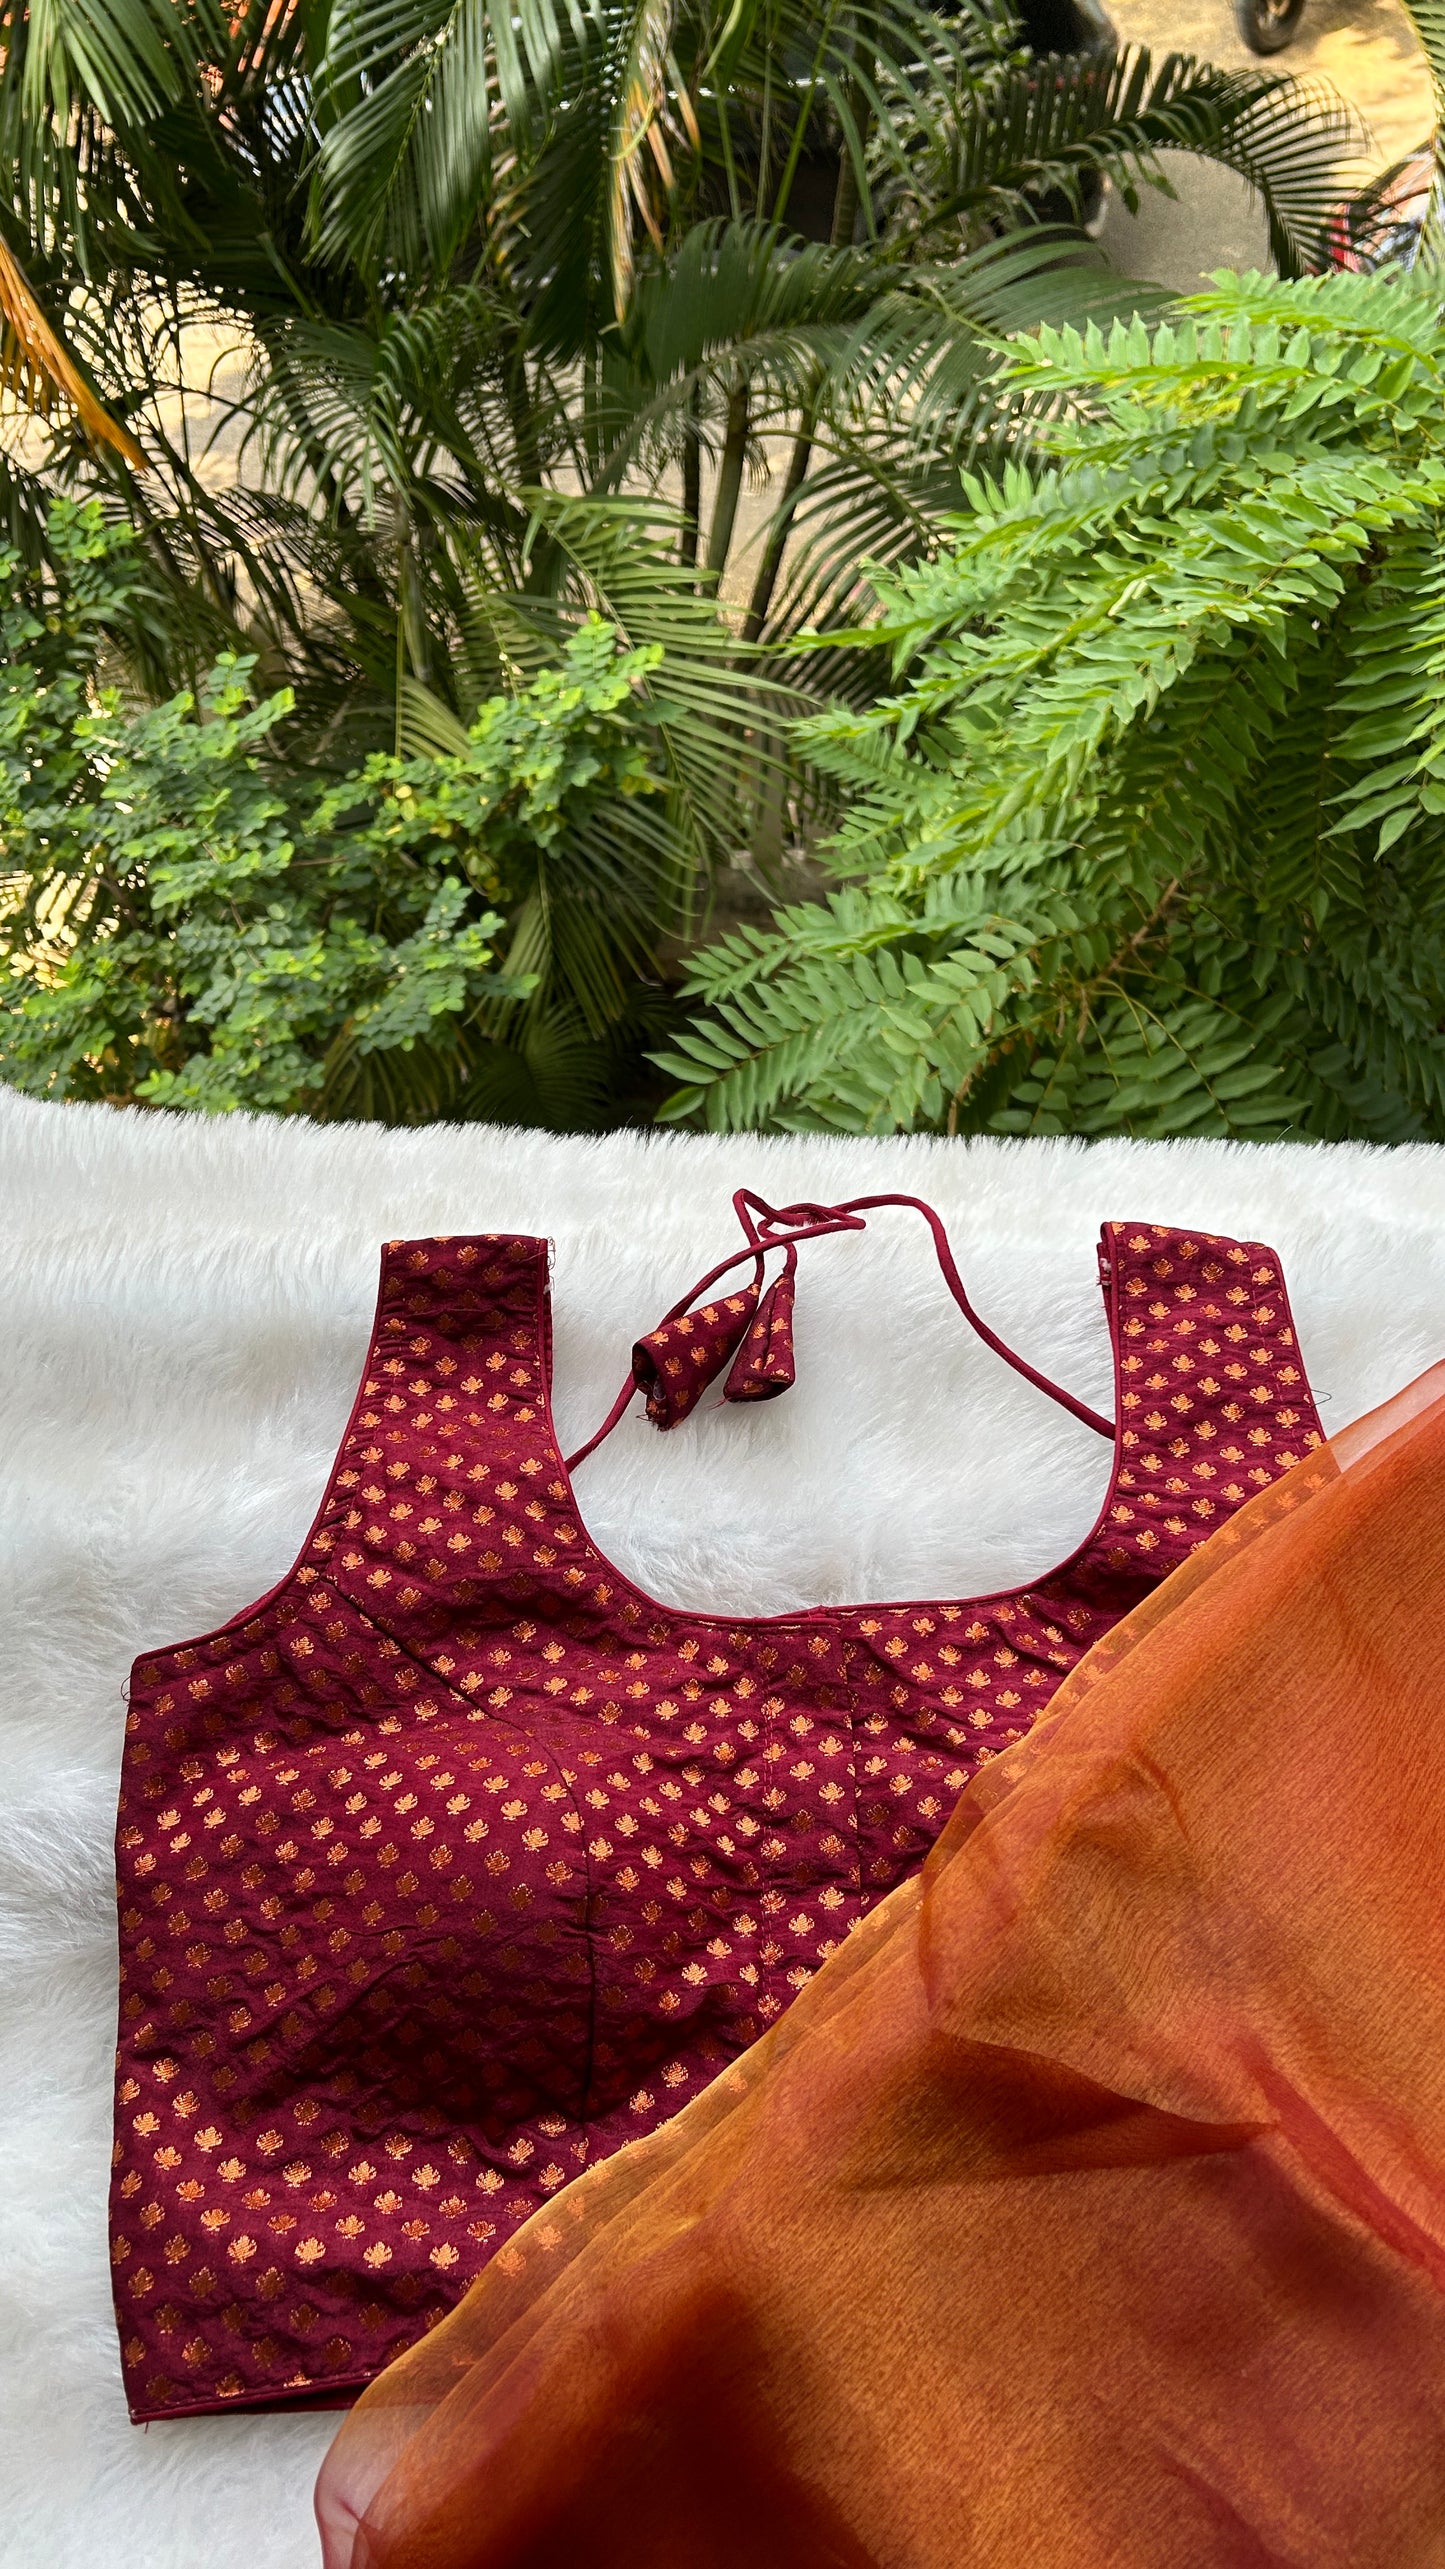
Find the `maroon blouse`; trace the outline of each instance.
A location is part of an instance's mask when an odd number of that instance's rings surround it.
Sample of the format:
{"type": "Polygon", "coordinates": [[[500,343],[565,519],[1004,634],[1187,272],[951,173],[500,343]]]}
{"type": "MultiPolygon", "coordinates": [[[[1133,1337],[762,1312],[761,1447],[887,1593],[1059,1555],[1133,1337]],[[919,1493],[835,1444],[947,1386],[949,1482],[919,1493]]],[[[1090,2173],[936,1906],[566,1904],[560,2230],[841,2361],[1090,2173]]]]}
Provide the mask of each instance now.
{"type": "MultiPolygon", "coordinates": [[[[133,1669],[118,1830],[121,1996],[111,2220],[116,2299],[131,2414],[142,2420],[360,2385],[448,2309],[521,2221],[580,2170],[670,2115],[770,2024],[862,1911],[921,1863],[970,1774],[1027,1726],[1090,1644],[1244,1500],[1320,1441],[1277,1260],[1268,1248],[1152,1226],[1106,1225],[1099,1259],[1117,1367],[1118,1430],[1014,1358],[971,1312],[936,1218],[923,1207],[954,1295],[990,1345],[1115,1440],[1114,1474],[1097,1526],[1066,1563],[1028,1586],[976,1600],[819,1608],[756,1619],[686,1612],[656,1603],[609,1563],[586,1532],[551,1422],[547,1248],[541,1240],[495,1236],[389,1244],[364,1379],[318,1518],[291,1573],[260,1603],[200,1640],[142,1655],[133,1669]]],[[[790,1303],[798,1239],[860,1225],[866,1207],[770,1209],[740,1197],[751,1276],[691,1314],[692,1295],[636,1350],[633,1380],[670,1425],[726,1366],[730,1398],[766,1397],[792,1378],[790,1303]]]]}

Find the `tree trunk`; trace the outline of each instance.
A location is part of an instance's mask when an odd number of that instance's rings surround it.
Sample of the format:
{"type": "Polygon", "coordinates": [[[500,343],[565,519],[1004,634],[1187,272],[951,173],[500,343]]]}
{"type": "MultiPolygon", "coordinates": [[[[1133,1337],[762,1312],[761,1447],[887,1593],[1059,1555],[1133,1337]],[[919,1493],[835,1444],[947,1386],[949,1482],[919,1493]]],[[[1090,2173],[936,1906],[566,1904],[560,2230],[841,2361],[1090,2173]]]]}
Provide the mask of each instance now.
{"type": "MultiPolygon", "coordinates": [[[[757,641],[772,600],[792,522],[793,507],[810,465],[817,406],[815,398],[806,408],[799,433],[792,448],[781,501],[756,580],[743,632],[745,642],[757,641]]],[[[830,247],[845,246],[850,242],[860,200],[853,163],[845,148],[841,156],[830,230],[830,247]]],[[[855,114],[863,111],[862,92],[854,89],[855,114]]]]}
{"type": "Polygon", "coordinates": [[[810,404],[804,416],[803,426],[793,445],[781,498],[756,579],[743,630],[743,639],[750,644],[757,641],[770,607],[792,523],[793,506],[805,478],[811,457],[815,405],[810,404]]]}
{"type": "Polygon", "coordinates": [[[720,583],[731,546],[745,461],[749,419],[749,389],[746,380],[736,385],[729,397],[725,438],[721,458],[709,540],[706,567],[715,583],[720,583]]]}
{"type": "Polygon", "coordinates": [[[697,562],[700,533],[701,496],[701,440],[699,424],[699,390],[695,385],[689,397],[684,434],[682,467],[683,479],[682,506],[684,519],[680,543],[680,560],[685,569],[694,570],[697,562]]]}

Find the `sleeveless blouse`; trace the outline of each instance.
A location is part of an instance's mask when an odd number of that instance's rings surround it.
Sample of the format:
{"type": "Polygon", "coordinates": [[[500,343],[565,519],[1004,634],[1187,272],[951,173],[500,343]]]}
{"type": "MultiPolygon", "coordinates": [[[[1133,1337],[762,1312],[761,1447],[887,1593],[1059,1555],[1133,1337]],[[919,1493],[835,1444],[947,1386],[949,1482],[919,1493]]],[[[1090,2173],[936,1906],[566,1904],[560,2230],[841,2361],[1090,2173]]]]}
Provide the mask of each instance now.
{"type": "MultiPolygon", "coordinates": [[[[648,1597],[588,1536],[553,1429],[547,1243],[493,1235],[388,1244],[362,1385],[318,1516],[293,1569],[264,1599],[207,1636],[138,1658],[131,1681],[117,1838],[121,1987],[111,2211],[114,2286],[128,2399],[136,2420],[332,2394],[362,2384],[452,2307],[492,2254],[577,2172],[668,2118],[769,2025],[863,1912],[923,1861],[969,1776],[1027,1728],[1087,1649],[1236,1508],[1322,1440],[1277,1259],[1267,1247],[1152,1225],[1106,1224],[1099,1263],[1115,1359],[1117,1425],[1100,1418],[1006,1350],[968,1305],[936,1217],[925,1209],[954,1296],[990,1346],[1114,1440],[1114,1473],[1097,1525],[1068,1560],[1038,1580],[985,1598],[818,1608],[754,1618],[677,1610],[648,1597]]],[[[636,1383],[660,1425],[676,1423],[727,1363],[729,1398],[768,1397],[791,1380],[790,1305],[799,1239],[862,1225],[860,1207],[771,1209],[739,1197],[753,1282],[690,1310],[714,1270],[638,1348],[615,1418],[636,1383]],[[763,1292],[763,1256],[776,1248],[786,1265],[763,1292]]]]}

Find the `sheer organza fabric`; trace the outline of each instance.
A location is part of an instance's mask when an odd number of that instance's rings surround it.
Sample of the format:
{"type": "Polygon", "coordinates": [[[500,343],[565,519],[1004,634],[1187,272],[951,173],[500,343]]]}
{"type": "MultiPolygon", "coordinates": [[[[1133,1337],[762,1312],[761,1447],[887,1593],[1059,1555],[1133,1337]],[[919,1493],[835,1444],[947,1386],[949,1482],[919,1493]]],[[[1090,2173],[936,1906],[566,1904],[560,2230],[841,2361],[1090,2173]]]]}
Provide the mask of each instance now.
{"type": "Polygon", "coordinates": [[[1442,1366],[1254,1500],[1081,1663],[1036,1729],[971,1783],[927,1867],[868,1915],[767,2037],[656,2135],[600,2167],[535,2216],[446,2322],[375,2382],[339,2433],[317,2493],[328,2569],[1038,2569],[1431,2569],[1445,2562],[1445,1381],[1442,1366]]]}

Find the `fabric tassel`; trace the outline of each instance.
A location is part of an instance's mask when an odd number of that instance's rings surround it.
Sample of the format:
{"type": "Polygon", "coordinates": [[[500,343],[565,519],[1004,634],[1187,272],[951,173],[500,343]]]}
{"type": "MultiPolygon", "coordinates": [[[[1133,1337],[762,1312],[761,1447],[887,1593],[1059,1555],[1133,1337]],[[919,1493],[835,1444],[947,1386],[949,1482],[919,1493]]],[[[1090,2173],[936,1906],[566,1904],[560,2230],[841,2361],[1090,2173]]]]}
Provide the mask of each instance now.
{"type": "Polygon", "coordinates": [[[794,1273],[791,1265],[781,1273],[763,1295],[733,1363],[722,1394],[727,1401],[756,1401],[774,1398],[792,1386],[796,1376],[793,1337],[794,1273]]]}
{"type": "Polygon", "coordinates": [[[648,1418],[660,1429],[671,1429],[687,1417],[748,1334],[758,1303],[758,1284],[753,1284],[665,1323],[633,1346],[633,1380],[645,1395],[648,1418]]]}

